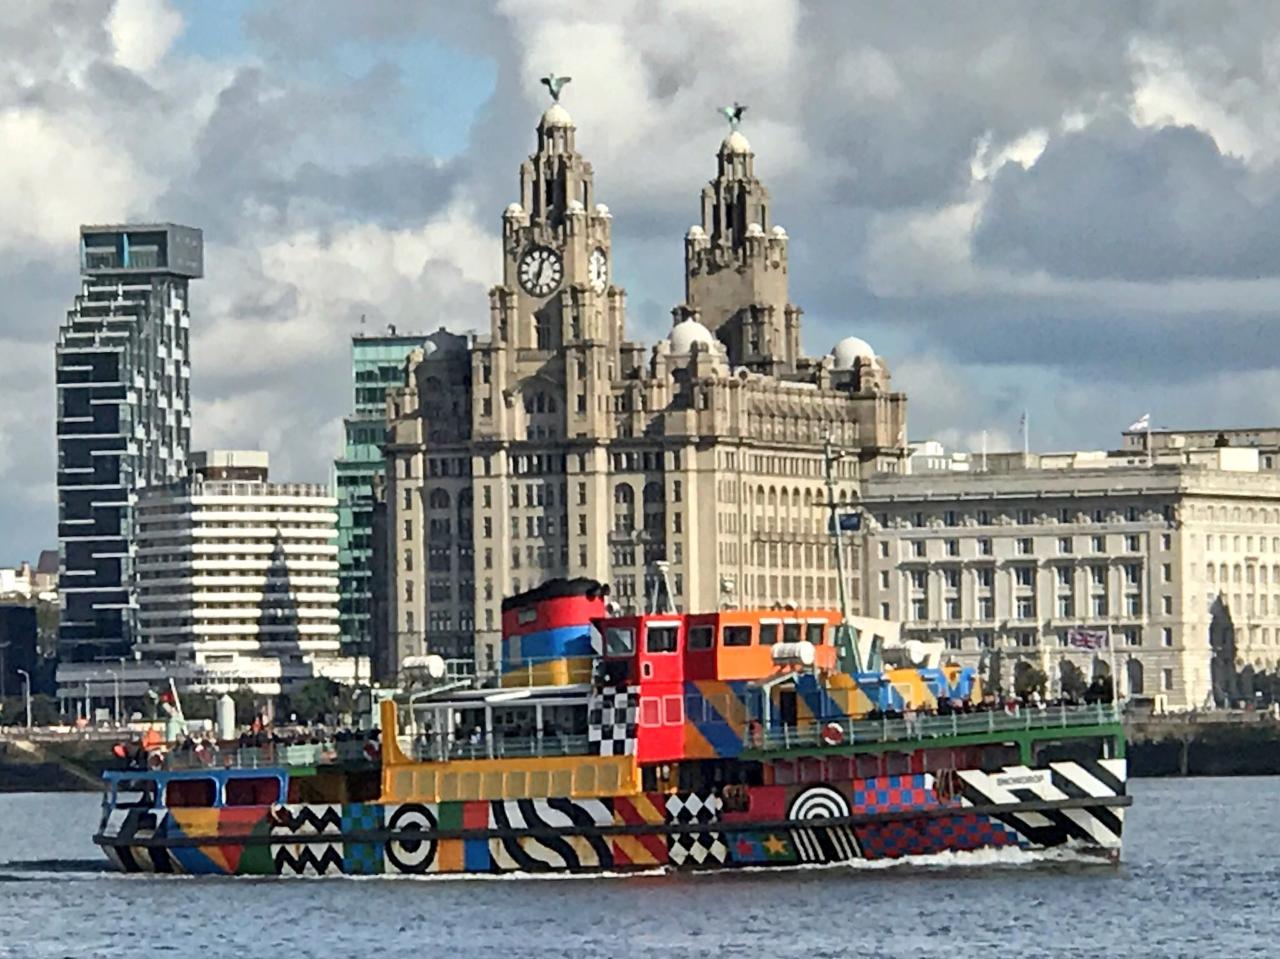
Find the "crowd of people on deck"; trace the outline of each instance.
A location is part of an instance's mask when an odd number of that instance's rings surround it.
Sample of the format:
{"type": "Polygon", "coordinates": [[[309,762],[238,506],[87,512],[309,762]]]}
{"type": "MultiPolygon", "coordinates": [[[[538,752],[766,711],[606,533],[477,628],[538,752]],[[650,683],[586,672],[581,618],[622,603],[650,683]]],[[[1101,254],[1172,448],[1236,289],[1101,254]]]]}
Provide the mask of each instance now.
{"type": "Polygon", "coordinates": [[[1002,711],[1010,715],[1018,715],[1021,711],[1029,709],[1039,710],[1068,708],[1112,702],[1114,697],[1113,686],[1109,677],[1094,678],[1081,697],[1069,692],[1053,698],[1044,697],[1037,689],[1021,695],[1000,696],[990,692],[984,694],[980,701],[963,698],[938,697],[935,705],[906,708],[902,710],[889,710],[873,709],[864,716],[869,720],[903,720],[911,727],[924,717],[977,714],[1002,711]]]}

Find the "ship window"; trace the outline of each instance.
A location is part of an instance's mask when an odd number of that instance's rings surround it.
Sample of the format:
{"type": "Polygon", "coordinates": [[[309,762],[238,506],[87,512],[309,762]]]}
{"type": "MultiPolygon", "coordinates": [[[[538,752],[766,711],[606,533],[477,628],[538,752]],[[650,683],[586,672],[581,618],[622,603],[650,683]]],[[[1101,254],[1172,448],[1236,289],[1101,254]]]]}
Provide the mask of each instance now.
{"type": "Polygon", "coordinates": [[[691,627],[689,631],[688,644],[688,650],[707,650],[712,648],[714,635],[713,627],[705,625],[691,627]]]}
{"type": "Polygon", "coordinates": [[[794,643],[799,641],[801,636],[801,624],[793,622],[784,623],[783,630],[783,641],[787,643],[794,643]]]}
{"type": "Polygon", "coordinates": [[[737,625],[733,626],[725,626],[722,631],[722,646],[727,647],[742,647],[751,645],[752,630],[750,626],[744,625],[737,625]]]}
{"type": "Polygon", "coordinates": [[[682,725],[684,721],[682,697],[678,696],[668,696],[663,699],[664,719],[664,725],[682,725]]]}
{"type": "Polygon", "coordinates": [[[658,700],[654,698],[644,698],[641,702],[639,725],[650,727],[660,725],[658,700]]]}
{"type": "Polygon", "coordinates": [[[760,628],[760,645],[765,646],[770,646],[775,644],[778,640],[778,623],[763,623],[760,628]]]}
{"type": "Polygon", "coordinates": [[[883,754],[883,774],[891,776],[909,774],[911,770],[910,754],[901,753],[891,753],[883,754]]]}
{"type": "Polygon", "coordinates": [[[201,778],[199,779],[189,779],[173,780],[166,786],[165,805],[170,808],[190,808],[194,807],[205,808],[212,807],[215,801],[216,789],[214,780],[201,778]]]}
{"type": "Polygon", "coordinates": [[[608,626],[605,631],[604,640],[605,644],[604,651],[606,655],[632,655],[635,650],[635,634],[634,629],[627,627],[608,626]]]}
{"type": "Polygon", "coordinates": [[[678,626],[651,626],[646,629],[645,648],[646,653],[671,653],[677,651],[678,626]]]}
{"type": "Polygon", "coordinates": [[[806,640],[816,646],[824,644],[825,635],[825,624],[819,623],[808,623],[806,629],[806,640]]]}
{"type": "Polygon", "coordinates": [[[225,806],[262,806],[277,803],[279,796],[279,785],[277,779],[266,777],[255,777],[251,778],[232,778],[227,781],[225,788],[225,806]]]}

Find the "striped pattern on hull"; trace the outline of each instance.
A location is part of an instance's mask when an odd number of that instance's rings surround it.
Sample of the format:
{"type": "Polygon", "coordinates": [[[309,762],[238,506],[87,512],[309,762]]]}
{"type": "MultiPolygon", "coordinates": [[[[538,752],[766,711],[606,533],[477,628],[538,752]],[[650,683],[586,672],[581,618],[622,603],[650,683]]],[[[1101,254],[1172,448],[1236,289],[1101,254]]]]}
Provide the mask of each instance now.
{"type": "MultiPolygon", "coordinates": [[[[1122,759],[1052,762],[1048,768],[1007,767],[997,772],[961,771],[962,801],[965,806],[1010,805],[1024,802],[1090,799],[1108,800],[1125,795],[1126,762],[1122,759]]],[[[1075,842],[1110,850],[1120,850],[1123,825],[1123,806],[1100,803],[1077,808],[998,814],[999,820],[1027,839],[1032,846],[1047,848],[1075,842]]]]}
{"type": "MultiPolygon", "coordinates": [[[[492,862],[497,871],[545,872],[564,871],[573,872],[609,869],[613,866],[612,852],[607,838],[593,835],[564,835],[542,836],[531,835],[497,838],[489,840],[492,862]]],[[[549,799],[491,802],[490,828],[522,831],[606,826],[613,824],[613,813],[604,800],[555,798],[549,799]]]]}

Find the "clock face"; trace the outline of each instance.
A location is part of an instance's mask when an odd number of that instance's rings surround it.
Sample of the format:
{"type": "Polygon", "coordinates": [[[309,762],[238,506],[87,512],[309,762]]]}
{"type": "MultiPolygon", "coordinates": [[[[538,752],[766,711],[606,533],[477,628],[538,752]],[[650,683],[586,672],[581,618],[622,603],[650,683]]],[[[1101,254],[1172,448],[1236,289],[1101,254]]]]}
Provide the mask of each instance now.
{"type": "Polygon", "coordinates": [[[590,255],[588,263],[589,278],[591,286],[597,293],[603,292],[608,282],[608,265],[607,256],[603,249],[597,247],[590,255]]]}
{"type": "Polygon", "coordinates": [[[554,251],[545,247],[533,247],[524,254],[519,265],[519,280],[524,289],[532,295],[545,296],[557,288],[563,279],[563,266],[560,256],[554,251]]]}

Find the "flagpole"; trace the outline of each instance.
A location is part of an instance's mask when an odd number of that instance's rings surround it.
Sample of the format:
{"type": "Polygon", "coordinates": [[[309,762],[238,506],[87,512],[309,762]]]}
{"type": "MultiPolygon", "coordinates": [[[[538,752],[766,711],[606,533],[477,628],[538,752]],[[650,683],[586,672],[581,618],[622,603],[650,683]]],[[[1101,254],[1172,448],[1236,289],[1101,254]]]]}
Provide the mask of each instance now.
{"type": "Polygon", "coordinates": [[[1107,641],[1111,666],[1113,683],[1113,695],[1112,704],[1114,708],[1118,708],[1120,695],[1119,690],[1119,676],[1118,676],[1113,634],[1111,626],[1108,623],[1107,630],[1107,641]]]}
{"type": "Polygon", "coordinates": [[[1150,467],[1153,465],[1153,461],[1152,438],[1150,420],[1148,415],[1146,426],[1146,438],[1147,466],[1150,467]]]}
{"type": "Polygon", "coordinates": [[[981,465],[982,472],[987,472],[987,430],[982,430],[981,465]]]}
{"type": "Polygon", "coordinates": [[[1029,416],[1024,408],[1022,419],[1022,424],[1024,455],[1024,466],[1029,459],[1029,416]]]}

